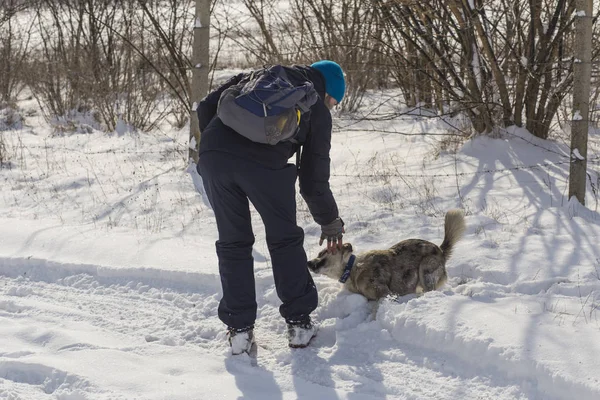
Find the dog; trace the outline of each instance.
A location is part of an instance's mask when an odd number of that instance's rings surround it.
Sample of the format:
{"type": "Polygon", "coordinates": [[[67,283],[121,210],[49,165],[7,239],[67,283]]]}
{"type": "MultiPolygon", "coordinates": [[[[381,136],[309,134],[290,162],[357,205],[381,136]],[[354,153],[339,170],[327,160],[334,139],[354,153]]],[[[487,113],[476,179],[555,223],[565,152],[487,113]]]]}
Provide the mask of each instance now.
{"type": "Polygon", "coordinates": [[[403,296],[409,294],[418,294],[438,289],[444,285],[447,279],[447,273],[445,267],[446,262],[450,257],[454,246],[461,238],[466,228],[463,211],[458,209],[448,210],[445,216],[444,240],[439,247],[431,242],[419,239],[410,239],[399,242],[387,250],[374,250],[354,256],[352,245],[348,243],[344,244],[335,254],[329,252],[325,249],[320,252],[317,258],[308,261],[308,267],[311,272],[324,275],[342,282],[350,292],[361,294],[370,300],[378,300],[389,295],[403,296]]]}

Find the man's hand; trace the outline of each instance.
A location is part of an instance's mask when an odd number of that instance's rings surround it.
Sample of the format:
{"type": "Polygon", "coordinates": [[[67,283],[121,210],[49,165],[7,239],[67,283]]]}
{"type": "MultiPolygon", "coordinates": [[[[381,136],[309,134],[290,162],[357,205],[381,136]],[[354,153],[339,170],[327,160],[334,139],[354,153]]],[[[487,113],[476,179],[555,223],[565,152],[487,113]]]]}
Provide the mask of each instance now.
{"type": "Polygon", "coordinates": [[[319,245],[322,245],[324,240],[327,240],[327,251],[334,254],[336,253],[337,249],[341,249],[343,244],[342,239],[345,232],[344,223],[342,219],[338,217],[333,221],[326,225],[321,225],[322,232],[319,243],[319,245]]]}

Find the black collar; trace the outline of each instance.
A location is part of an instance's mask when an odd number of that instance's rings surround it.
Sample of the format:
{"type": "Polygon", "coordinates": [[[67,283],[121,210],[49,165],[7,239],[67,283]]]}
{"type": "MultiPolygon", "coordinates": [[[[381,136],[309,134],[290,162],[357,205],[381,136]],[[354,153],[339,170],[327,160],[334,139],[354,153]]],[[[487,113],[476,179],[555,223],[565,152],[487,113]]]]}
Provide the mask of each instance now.
{"type": "Polygon", "coordinates": [[[345,283],[349,277],[355,261],[356,257],[355,255],[351,255],[351,256],[348,261],[348,264],[347,264],[341,277],[338,282],[345,283]]]}

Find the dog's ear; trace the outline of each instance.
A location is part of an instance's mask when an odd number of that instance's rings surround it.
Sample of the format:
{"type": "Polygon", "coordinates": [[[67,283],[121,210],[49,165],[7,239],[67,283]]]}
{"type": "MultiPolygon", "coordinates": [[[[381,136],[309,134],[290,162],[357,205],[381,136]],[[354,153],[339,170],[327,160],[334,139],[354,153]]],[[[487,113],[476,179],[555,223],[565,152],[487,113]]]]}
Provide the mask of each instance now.
{"type": "Polygon", "coordinates": [[[343,246],[343,250],[347,252],[352,252],[353,250],[352,245],[349,243],[345,243],[343,246]]]}

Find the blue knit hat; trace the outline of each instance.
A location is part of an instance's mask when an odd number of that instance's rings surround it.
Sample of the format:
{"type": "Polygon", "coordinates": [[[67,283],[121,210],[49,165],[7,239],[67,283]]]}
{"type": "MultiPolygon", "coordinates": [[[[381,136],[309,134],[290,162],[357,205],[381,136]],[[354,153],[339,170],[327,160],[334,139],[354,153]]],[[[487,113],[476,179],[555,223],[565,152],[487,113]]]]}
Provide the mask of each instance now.
{"type": "Polygon", "coordinates": [[[325,79],[326,93],[328,94],[340,103],[344,97],[345,91],[345,80],[342,68],[335,62],[328,60],[322,60],[312,64],[311,67],[320,71],[325,79]]]}

